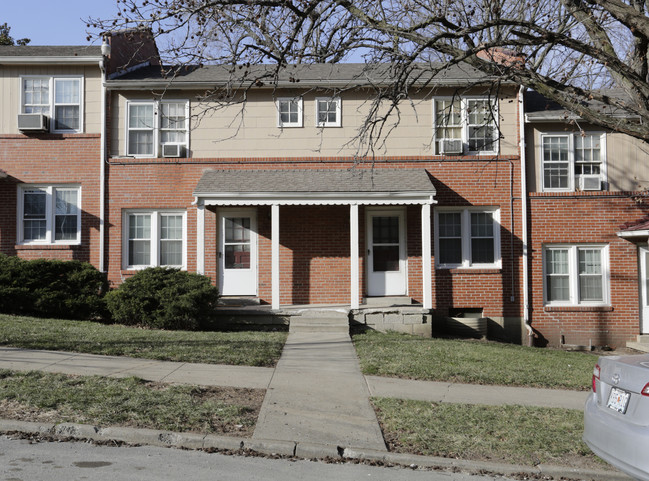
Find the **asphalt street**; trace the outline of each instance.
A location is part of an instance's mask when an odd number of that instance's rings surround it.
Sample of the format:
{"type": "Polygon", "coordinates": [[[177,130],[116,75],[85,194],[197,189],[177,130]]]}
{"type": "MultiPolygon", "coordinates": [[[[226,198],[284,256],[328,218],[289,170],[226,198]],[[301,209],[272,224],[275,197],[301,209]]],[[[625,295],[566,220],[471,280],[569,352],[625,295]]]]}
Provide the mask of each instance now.
{"type": "Polygon", "coordinates": [[[390,468],[351,464],[330,464],[300,460],[274,459],[259,457],[234,456],[156,447],[119,447],[101,446],[80,442],[33,442],[0,436],[0,480],[5,481],[80,481],[84,480],[103,481],[152,481],[185,479],[219,481],[234,480],[259,481],[263,480],[302,481],[321,481],[325,480],[348,481],[368,480],[383,481],[484,481],[504,478],[439,471],[427,471],[394,467],[390,468]]]}

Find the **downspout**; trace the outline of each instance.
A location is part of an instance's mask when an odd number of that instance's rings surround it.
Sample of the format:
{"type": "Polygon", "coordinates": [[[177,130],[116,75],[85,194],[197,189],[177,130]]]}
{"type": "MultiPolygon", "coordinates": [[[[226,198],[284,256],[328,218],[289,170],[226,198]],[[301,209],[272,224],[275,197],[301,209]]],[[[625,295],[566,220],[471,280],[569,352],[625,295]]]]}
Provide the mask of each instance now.
{"type": "Polygon", "coordinates": [[[101,110],[100,133],[100,171],[99,234],[99,272],[106,272],[105,265],[105,196],[106,162],[107,158],[106,153],[106,85],[106,67],[105,62],[110,54],[110,46],[105,36],[101,48],[103,58],[99,63],[99,67],[101,71],[101,110]]]}
{"type": "Polygon", "coordinates": [[[526,164],[526,155],[524,97],[525,87],[520,86],[519,91],[519,134],[520,142],[519,146],[521,163],[521,175],[522,225],[522,230],[523,278],[523,303],[524,307],[523,314],[524,324],[528,334],[527,346],[533,347],[534,332],[531,326],[531,321],[529,313],[529,283],[528,279],[529,271],[528,240],[528,216],[527,211],[528,199],[526,177],[527,177],[526,164]]]}

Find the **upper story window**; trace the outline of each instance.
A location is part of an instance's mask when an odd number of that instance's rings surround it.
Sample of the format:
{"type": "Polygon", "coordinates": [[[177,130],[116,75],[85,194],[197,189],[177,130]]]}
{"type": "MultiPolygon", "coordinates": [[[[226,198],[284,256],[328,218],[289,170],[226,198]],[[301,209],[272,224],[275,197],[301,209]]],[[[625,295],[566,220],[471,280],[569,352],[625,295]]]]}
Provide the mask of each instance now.
{"type": "Polygon", "coordinates": [[[131,101],[127,103],[126,140],[126,152],[127,156],[144,157],[185,157],[188,149],[189,133],[189,102],[184,100],[167,100],[161,101],[131,101]]]}
{"type": "Polygon", "coordinates": [[[276,102],[278,114],[278,127],[302,127],[303,123],[303,99],[300,97],[295,97],[293,98],[278,98],[276,102]]]}
{"type": "Polygon", "coordinates": [[[543,253],[544,259],[544,284],[545,304],[550,305],[589,305],[596,304],[600,305],[609,303],[608,288],[608,247],[599,245],[551,245],[544,247],[543,253]]]}
{"type": "Polygon", "coordinates": [[[186,219],[184,211],[128,211],[124,213],[123,258],[123,264],[125,268],[138,269],[153,266],[162,266],[182,268],[186,265],[186,219]]]}
{"type": "Polygon", "coordinates": [[[316,111],[317,127],[341,127],[341,99],[337,97],[333,98],[316,98],[316,111]]]}
{"type": "Polygon", "coordinates": [[[435,150],[437,154],[460,154],[464,153],[493,154],[497,153],[499,148],[498,143],[499,135],[497,117],[497,106],[495,101],[487,98],[462,98],[457,97],[445,99],[434,99],[435,150]]]}
{"type": "Polygon", "coordinates": [[[81,190],[79,186],[42,186],[20,186],[18,193],[18,242],[22,244],[37,243],[48,244],[60,243],[65,244],[73,244],[80,243],[81,209],[80,210],[81,190]]]}
{"type": "Polygon", "coordinates": [[[437,208],[435,212],[435,243],[436,263],[438,267],[500,267],[500,258],[499,210],[491,208],[469,208],[465,209],[445,208],[437,208]]]}
{"type": "Polygon", "coordinates": [[[50,118],[50,131],[55,132],[81,132],[83,123],[82,112],[82,77],[66,76],[26,76],[21,78],[22,85],[21,90],[21,112],[26,114],[35,113],[44,114],[50,118]]]}
{"type": "Polygon", "coordinates": [[[544,191],[601,190],[605,177],[606,163],[605,133],[578,133],[574,134],[541,134],[541,166],[544,191]]]}

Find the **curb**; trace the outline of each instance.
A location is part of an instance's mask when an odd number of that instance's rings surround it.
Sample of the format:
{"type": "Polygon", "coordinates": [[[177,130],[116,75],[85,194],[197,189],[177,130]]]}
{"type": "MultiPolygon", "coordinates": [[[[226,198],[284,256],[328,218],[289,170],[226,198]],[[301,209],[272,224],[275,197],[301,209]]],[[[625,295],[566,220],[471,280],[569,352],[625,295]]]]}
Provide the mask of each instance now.
{"type": "Polygon", "coordinates": [[[530,466],[505,464],[483,461],[475,461],[429,456],[396,453],[312,443],[300,443],[288,441],[255,439],[192,433],[181,433],[138,428],[118,427],[101,428],[90,425],[70,423],[46,424],[34,422],[0,419],[0,433],[7,434],[11,433],[36,434],[91,440],[101,442],[115,441],[129,444],[192,449],[235,451],[246,450],[268,455],[277,455],[310,459],[327,459],[371,461],[416,468],[421,467],[463,471],[472,473],[512,475],[527,473],[550,476],[554,478],[599,481],[628,481],[632,479],[618,471],[594,470],[584,470],[567,467],[547,465],[530,466]]]}

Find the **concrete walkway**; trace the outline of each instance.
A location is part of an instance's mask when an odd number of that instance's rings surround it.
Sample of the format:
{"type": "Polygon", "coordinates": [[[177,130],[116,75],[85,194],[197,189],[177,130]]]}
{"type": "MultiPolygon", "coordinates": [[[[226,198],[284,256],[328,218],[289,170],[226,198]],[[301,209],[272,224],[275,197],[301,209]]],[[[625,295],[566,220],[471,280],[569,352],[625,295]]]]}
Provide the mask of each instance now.
{"type": "Polygon", "coordinates": [[[288,338],[265,397],[253,438],[293,441],[300,443],[319,443],[340,446],[351,446],[363,449],[387,450],[373,409],[369,401],[370,393],[361,372],[357,356],[349,335],[345,333],[301,332],[291,332],[288,338]]]}

